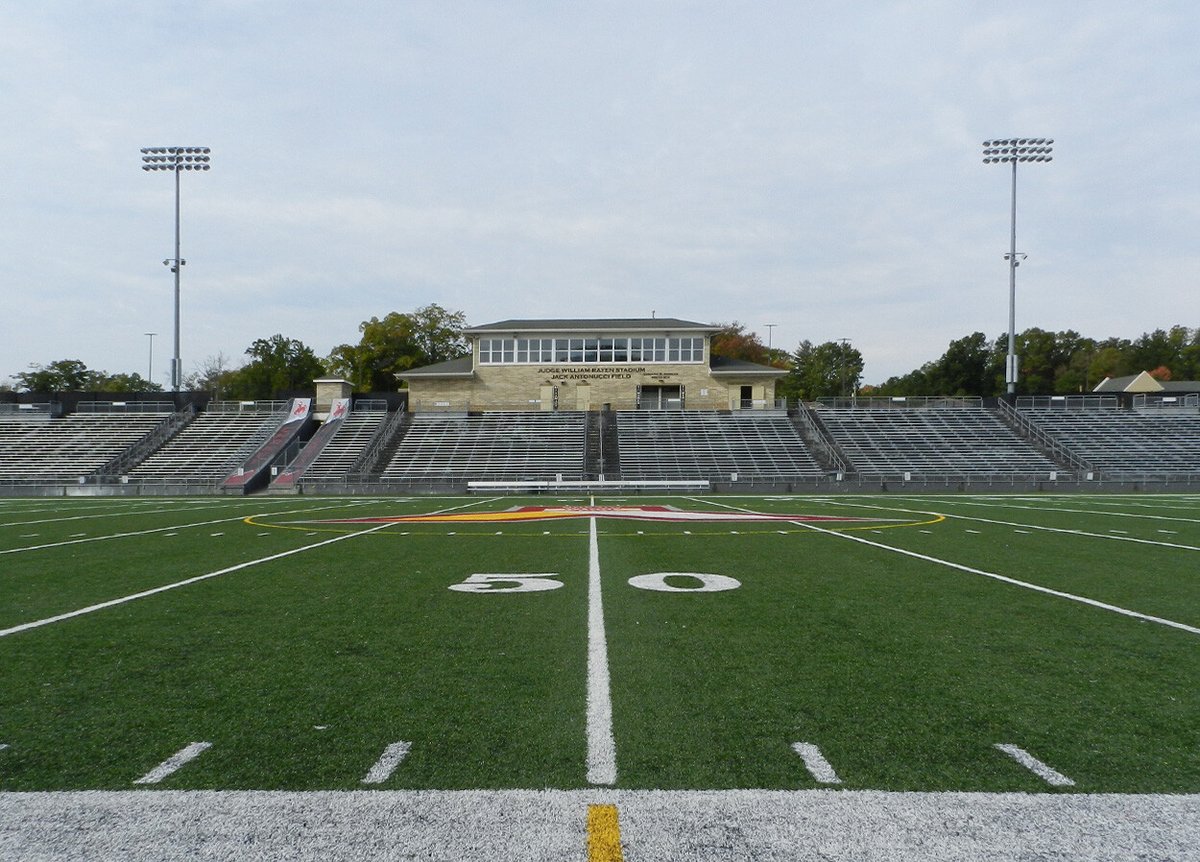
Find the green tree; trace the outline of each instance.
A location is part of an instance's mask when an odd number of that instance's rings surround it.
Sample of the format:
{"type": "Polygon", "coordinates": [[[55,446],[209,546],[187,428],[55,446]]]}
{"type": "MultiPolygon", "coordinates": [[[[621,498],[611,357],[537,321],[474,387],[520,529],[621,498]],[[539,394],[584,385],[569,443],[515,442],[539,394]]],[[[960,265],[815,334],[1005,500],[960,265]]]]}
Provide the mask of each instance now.
{"type": "Polygon", "coordinates": [[[450,312],[435,303],[408,313],[392,312],[381,318],[373,317],[359,325],[361,336],[358,345],[342,344],[334,348],[327,359],[330,372],[342,376],[351,381],[357,391],[391,391],[397,387],[396,375],[408,369],[421,367],[459,357],[467,353],[467,342],[461,331],[465,326],[465,315],[462,311],[450,312]]]}
{"type": "Polygon", "coordinates": [[[160,392],[164,390],[162,386],[142,378],[137,372],[131,374],[121,373],[110,375],[101,373],[92,381],[93,391],[119,393],[148,392],[160,392]]]}
{"type": "Polygon", "coordinates": [[[816,346],[806,339],[800,343],[793,355],[791,372],[778,384],[777,394],[784,397],[810,401],[822,397],[854,394],[860,386],[864,363],[861,353],[847,343],[829,341],[816,346]]]}
{"type": "Polygon", "coordinates": [[[292,390],[309,389],[314,379],[325,374],[325,368],[310,348],[299,341],[276,334],[267,339],[257,339],[245,352],[252,360],[230,375],[226,393],[228,397],[250,399],[268,399],[292,390]]]}
{"type": "Polygon", "coordinates": [[[44,366],[36,364],[30,364],[30,371],[17,373],[15,377],[20,389],[33,392],[86,391],[98,373],[89,370],[82,361],[74,359],[65,359],[56,361],[44,366]]]}
{"type": "Polygon", "coordinates": [[[973,396],[990,396],[995,394],[996,360],[995,353],[983,332],[975,332],[968,336],[951,342],[942,357],[922,370],[924,387],[933,391],[920,394],[935,394],[973,396]]]}

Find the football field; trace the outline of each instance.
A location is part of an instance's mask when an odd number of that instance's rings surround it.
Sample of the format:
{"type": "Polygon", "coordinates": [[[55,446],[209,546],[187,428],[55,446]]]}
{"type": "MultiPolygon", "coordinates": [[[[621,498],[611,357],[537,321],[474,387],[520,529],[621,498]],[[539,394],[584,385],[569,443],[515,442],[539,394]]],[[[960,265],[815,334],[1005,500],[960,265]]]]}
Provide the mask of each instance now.
{"type": "Polygon", "coordinates": [[[907,495],[770,497],[156,498],[0,499],[0,859],[93,858],[123,846],[123,858],[748,859],[1200,858],[1200,495],[907,495]]]}

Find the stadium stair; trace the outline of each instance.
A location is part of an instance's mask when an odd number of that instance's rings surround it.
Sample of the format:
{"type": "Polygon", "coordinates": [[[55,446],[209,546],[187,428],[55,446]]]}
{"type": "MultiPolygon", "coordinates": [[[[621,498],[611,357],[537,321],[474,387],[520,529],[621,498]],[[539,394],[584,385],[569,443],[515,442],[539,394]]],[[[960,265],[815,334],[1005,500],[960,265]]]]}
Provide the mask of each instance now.
{"type": "Polygon", "coordinates": [[[303,433],[313,422],[311,414],[312,398],[297,398],[292,400],[286,419],[265,442],[252,453],[233,474],[227,476],[220,486],[223,493],[230,494],[246,494],[265,486],[269,480],[269,468],[284,454],[288,447],[297,442],[303,433]]]}

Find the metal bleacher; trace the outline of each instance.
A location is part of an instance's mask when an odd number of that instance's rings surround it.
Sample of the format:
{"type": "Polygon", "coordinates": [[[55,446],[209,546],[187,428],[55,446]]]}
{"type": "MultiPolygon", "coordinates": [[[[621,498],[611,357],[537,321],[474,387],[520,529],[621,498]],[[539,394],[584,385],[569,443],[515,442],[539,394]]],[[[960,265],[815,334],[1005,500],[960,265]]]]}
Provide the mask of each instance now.
{"type": "Polygon", "coordinates": [[[413,414],[408,429],[382,473],[383,481],[421,482],[484,479],[552,480],[559,477],[579,479],[584,471],[586,439],[586,413],[494,412],[475,415],[427,413],[413,414]]]}
{"type": "Polygon", "coordinates": [[[832,440],[845,455],[853,472],[867,478],[932,477],[994,477],[1003,476],[1048,477],[1052,474],[1063,475],[1063,468],[1006,425],[992,412],[979,405],[939,406],[830,406],[818,404],[815,411],[832,440]]]}
{"type": "Polygon", "coordinates": [[[685,411],[627,411],[618,413],[617,430],[622,479],[703,479],[721,481],[744,481],[816,478],[825,474],[784,412],[751,410],[727,412],[689,410],[685,411]]]}
{"type": "Polygon", "coordinates": [[[1071,407],[1025,406],[1018,404],[1018,411],[1033,424],[1104,476],[1112,478],[1165,478],[1200,477],[1200,412],[1177,412],[1161,409],[1133,410],[1121,408],[1114,402],[1100,406],[1071,407]]]}
{"type": "Polygon", "coordinates": [[[361,409],[357,407],[341,420],[341,427],[303,474],[304,482],[318,482],[343,480],[357,462],[366,446],[372,441],[380,427],[389,417],[385,404],[381,409],[361,409]]]}
{"type": "Polygon", "coordinates": [[[51,417],[48,412],[0,412],[0,480],[21,482],[74,480],[94,473],[151,432],[173,414],[173,404],[138,404],[135,410],[116,403],[86,403],[79,411],[63,417],[51,417]]]}
{"type": "Polygon", "coordinates": [[[148,484],[201,484],[218,482],[230,475],[246,457],[270,437],[288,416],[287,402],[211,402],[203,413],[140,464],[128,471],[128,480],[148,484]]]}

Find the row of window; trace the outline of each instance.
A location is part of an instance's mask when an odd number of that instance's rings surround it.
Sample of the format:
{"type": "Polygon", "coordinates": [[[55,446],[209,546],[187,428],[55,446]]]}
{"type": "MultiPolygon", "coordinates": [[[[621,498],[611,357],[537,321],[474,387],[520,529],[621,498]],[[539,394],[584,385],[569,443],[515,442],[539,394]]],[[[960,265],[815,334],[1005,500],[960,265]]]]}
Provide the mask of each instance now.
{"type": "Polygon", "coordinates": [[[700,337],[602,337],[598,338],[544,338],[540,339],[486,338],[479,341],[479,363],[486,364],[595,363],[662,362],[702,362],[704,358],[704,339],[700,337]]]}

